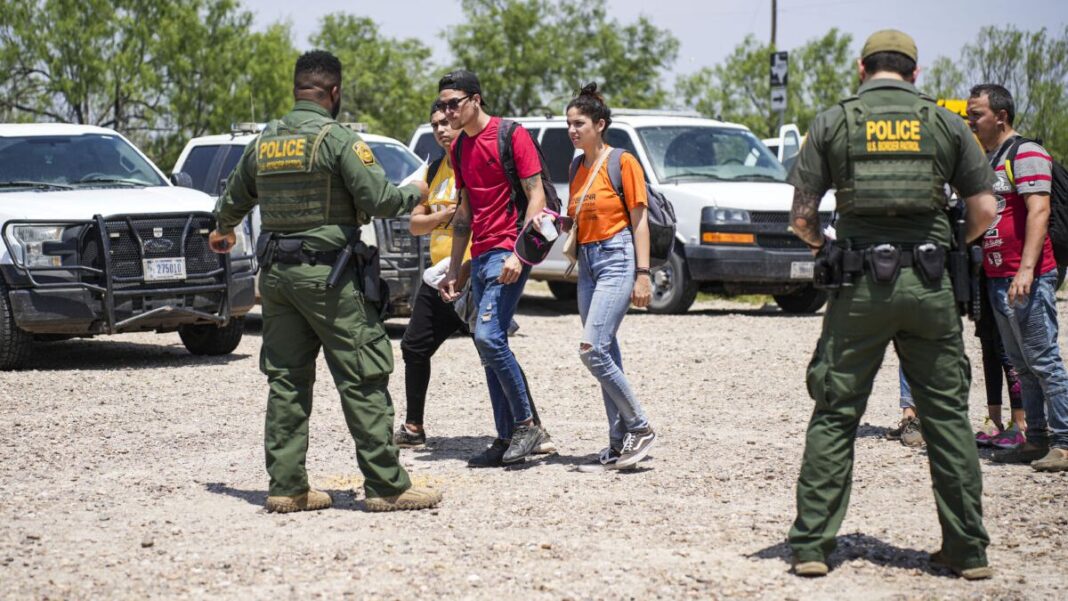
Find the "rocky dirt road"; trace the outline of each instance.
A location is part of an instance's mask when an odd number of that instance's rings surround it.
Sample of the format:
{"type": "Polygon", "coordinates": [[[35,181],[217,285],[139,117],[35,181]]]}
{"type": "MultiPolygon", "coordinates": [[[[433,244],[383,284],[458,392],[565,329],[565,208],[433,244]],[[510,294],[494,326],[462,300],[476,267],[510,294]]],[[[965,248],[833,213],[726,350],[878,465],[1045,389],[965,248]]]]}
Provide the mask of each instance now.
{"type": "MultiPolygon", "coordinates": [[[[769,599],[1008,599],[1068,597],[1064,558],[1068,548],[1068,474],[1045,474],[983,462],[986,523],[992,539],[989,555],[998,572],[993,580],[970,584],[927,567],[925,551],[938,548],[938,529],[925,454],[882,439],[886,429],[898,420],[895,355],[888,352],[859,435],[852,502],[828,578],[806,582],[790,575],[784,536],[794,513],[793,491],[810,403],[804,391],[803,372],[820,327],[820,317],[789,317],[774,309],[721,301],[700,303],[686,316],[654,316],[635,311],[625,321],[621,336],[624,359],[661,439],[652,459],[635,473],[583,474],[572,469],[603,447],[606,427],[598,389],[577,358],[579,319],[572,304],[553,301],[534,284],[522,305],[514,347],[530,378],[545,422],[561,449],[559,456],[507,470],[470,470],[464,460],[488,444],[493,425],[477,356],[468,339],[450,339],[437,359],[428,412],[429,446],[402,455],[415,478],[445,490],[445,502],[435,511],[380,515],[361,511],[353,449],[328,372],[321,360],[308,464],[313,484],[332,491],[334,510],[284,516],[263,513],[266,483],[261,448],[266,383],[256,366],[261,341],[255,319],[236,354],[216,360],[186,354],[176,335],[136,335],[48,344],[25,372],[0,373],[0,598],[178,598],[543,599],[630,598],[769,599]]],[[[984,413],[982,370],[975,370],[971,415],[977,424],[984,413]]],[[[397,376],[389,386],[402,413],[404,378],[397,376]]],[[[977,340],[968,335],[969,354],[978,358],[977,340]]],[[[389,326],[396,343],[405,322],[389,326]]]]}

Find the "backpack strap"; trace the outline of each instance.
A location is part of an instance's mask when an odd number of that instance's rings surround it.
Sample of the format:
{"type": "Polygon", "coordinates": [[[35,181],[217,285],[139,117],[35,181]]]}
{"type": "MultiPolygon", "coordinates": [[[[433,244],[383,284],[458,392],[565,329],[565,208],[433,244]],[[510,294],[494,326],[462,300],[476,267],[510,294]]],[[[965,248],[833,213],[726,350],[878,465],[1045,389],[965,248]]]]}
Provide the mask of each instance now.
{"type": "Polygon", "coordinates": [[[622,157],[626,150],[621,148],[613,148],[608,159],[608,173],[611,184],[621,199],[625,198],[622,182],[621,163],[622,157]]]}
{"type": "Polygon", "coordinates": [[[425,179],[425,182],[429,185],[432,183],[441,166],[445,160],[444,156],[431,163],[428,167],[425,179]]]}
{"type": "MultiPolygon", "coordinates": [[[[455,148],[454,165],[453,164],[454,173],[460,173],[461,165],[461,159],[463,144],[464,140],[468,137],[465,131],[461,130],[460,134],[454,144],[455,148]]],[[[462,173],[460,177],[462,178],[462,173]]]]}
{"type": "Polygon", "coordinates": [[[1039,141],[1033,140],[1020,136],[1016,136],[1006,155],[1004,162],[1005,170],[1007,176],[1010,184],[1015,188],[1014,165],[1020,147],[1024,144],[1029,142],[1042,143],[1039,141]]]}
{"type": "Polygon", "coordinates": [[[569,170],[569,184],[573,182],[578,169],[581,163],[584,159],[584,154],[581,154],[573,158],[569,170]]]}
{"type": "Polygon", "coordinates": [[[518,209],[518,195],[522,193],[515,160],[513,144],[515,131],[520,125],[512,120],[501,119],[498,132],[498,147],[499,159],[511,189],[509,200],[510,208],[516,212],[518,224],[522,225],[518,209]]]}

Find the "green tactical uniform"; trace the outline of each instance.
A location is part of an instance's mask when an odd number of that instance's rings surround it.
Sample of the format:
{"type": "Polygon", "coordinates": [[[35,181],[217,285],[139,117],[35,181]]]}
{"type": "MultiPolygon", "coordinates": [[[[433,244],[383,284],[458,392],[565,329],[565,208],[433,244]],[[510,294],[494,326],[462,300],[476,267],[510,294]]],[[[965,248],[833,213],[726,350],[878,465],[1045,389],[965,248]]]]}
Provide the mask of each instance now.
{"type": "MultiPolygon", "coordinates": [[[[903,267],[894,283],[876,283],[868,269],[830,298],[819,341],[807,371],[807,388],[814,401],[797,491],[798,514],[788,537],[797,562],[824,561],[835,547],[835,536],[844,517],[850,494],[856,432],[888,343],[893,341],[912,390],[927,446],[945,557],[962,568],[985,566],[988,537],[982,524],[981,481],[976,447],[966,412],[971,369],[963,347],[961,323],[947,273],[939,284],[926,285],[912,267],[903,267]]],[[[886,242],[906,249],[929,240],[947,249],[951,243],[951,225],[942,207],[945,203],[944,184],[951,184],[962,198],[990,190],[995,179],[980,147],[962,119],[920,96],[914,85],[894,79],[874,79],[861,85],[858,96],[817,116],[788,181],[802,191],[820,196],[832,186],[837,189],[839,217],[836,228],[838,241],[859,250],[886,242]]]]}
{"type": "MultiPolygon", "coordinates": [[[[351,269],[333,289],[324,285],[332,266],[320,264],[274,264],[260,274],[264,326],[260,365],[269,382],[265,443],[271,497],[298,495],[309,489],[305,466],[316,359],[321,345],[339,394],[348,428],[356,442],[357,462],[365,478],[367,498],[395,496],[412,486],[391,439],[394,411],[386,385],[393,368],[393,351],[376,306],[366,302],[351,269]]],[[[230,232],[256,204],[260,205],[262,230],[286,237],[302,237],[304,250],[310,253],[342,249],[353,229],[375,217],[393,217],[408,213],[421,197],[416,186],[393,187],[369,149],[356,133],[336,123],[319,104],[299,100],[291,112],[269,125],[254,142],[248,145],[215,209],[221,234],[230,232]]]]}

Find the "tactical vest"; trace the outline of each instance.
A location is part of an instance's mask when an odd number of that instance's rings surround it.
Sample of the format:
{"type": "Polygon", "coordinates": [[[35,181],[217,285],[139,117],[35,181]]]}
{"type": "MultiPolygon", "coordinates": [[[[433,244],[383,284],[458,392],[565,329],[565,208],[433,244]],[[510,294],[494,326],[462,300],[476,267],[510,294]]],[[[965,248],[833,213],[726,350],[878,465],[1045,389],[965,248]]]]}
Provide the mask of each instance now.
{"type": "Polygon", "coordinates": [[[256,181],[263,231],[293,233],[327,225],[360,225],[360,219],[350,194],[340,176],[321,166],[319,157],[325,138],[336,122],[313,118],[292,126],[280,120],[269,123],[255,142],[257,165],[256,181]]]}
{"type": "Polygon", "coordinates": [[[873,106],[858,96],[840,102],[845,114],[849,178],[839,186],[836,194],[837,210],[843,214],[889,216],[925,213],[943,209],[946,203],[943,180],[936,171],[936,129],[934,123],[937,105],[929,99],[919,95],[912,104],[873,106]]]}

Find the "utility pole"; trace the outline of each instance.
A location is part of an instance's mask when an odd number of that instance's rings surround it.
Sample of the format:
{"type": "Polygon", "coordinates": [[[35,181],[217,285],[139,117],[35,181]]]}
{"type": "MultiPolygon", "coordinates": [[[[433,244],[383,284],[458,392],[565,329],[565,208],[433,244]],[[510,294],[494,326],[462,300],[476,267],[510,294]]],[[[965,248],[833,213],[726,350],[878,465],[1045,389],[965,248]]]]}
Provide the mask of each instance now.
{"type": "Polygon", "coordinates": [[[777,28],[777,0],[771,0],[771,38],[770,42],[772,47],[775,48],[776,46],[777,28]]]}

